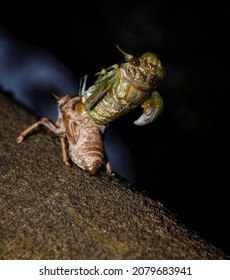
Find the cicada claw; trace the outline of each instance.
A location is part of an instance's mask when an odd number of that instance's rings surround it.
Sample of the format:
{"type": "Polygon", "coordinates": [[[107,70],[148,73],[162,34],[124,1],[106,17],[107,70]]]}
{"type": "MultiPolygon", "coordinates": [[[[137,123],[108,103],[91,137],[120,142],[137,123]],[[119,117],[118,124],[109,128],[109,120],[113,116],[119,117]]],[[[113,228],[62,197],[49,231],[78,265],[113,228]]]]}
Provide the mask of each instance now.
{"type": "Polygon", "coordinates": [[[134,122],[135,125],[142,126],[152,123],[160,114],[162,112],[163,106],[163,101],[161,97],[157,91],[154,91],[150,96],[141,106],[144,110],[143,114],[134,122]]]}

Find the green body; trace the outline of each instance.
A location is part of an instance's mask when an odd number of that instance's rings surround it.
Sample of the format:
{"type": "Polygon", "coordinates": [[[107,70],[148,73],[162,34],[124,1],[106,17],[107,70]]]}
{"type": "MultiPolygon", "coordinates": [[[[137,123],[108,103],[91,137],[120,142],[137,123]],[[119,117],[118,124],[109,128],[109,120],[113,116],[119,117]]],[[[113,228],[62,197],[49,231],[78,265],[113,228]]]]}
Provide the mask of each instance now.
{"type": "Polygon", "coordinates": [[[134,123],[138,125],[144,125],[153,121],[160,113],[163,107],[163,103],[161,97],[155,90],[157,86],[165,74],[164,68],[163,67],[155,54],[148,52],[137,58],[135,58],[131,55],[126,53],[119,49],[124,55],[126,62],[119,67],[117,64],[101,71],[98,78],[93,86],[88,89],[83,96],[82,100],[84,105],[84,110],[87,111],[90,118],[99,124],[107,124],[119,117],[125,114],[139,105],[143,107],[144,111],[142,116],[134,123]]]}

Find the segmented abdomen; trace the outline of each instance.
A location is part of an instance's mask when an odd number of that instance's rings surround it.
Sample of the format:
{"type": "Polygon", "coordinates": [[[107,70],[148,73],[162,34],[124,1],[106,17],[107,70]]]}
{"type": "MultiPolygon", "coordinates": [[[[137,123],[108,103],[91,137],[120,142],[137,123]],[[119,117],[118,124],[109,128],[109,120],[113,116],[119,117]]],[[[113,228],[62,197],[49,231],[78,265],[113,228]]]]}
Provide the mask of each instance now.
{"type": "Polygon", "coordinates": [[[76,143],[75,145],[70,144],[69,149],[69,154],[73,162],[83,169],[87,171],[91,174],[95,174],[100,167],[104,159],[103,145],[102,140],[102,134],[104,130],[104,126],[99,125],[95,123],[88,118],[83,117],[81,121],[80,118],[75,135],[76,143]]]}
{"type": "Polygon", "coordinates": [[[126,81],[123,80],[118,82],[98,101],[94,107],[87,111],[91,118],[98,124],[104,125],[109,123],[119,117],[125,114],[136,107],[138,105],[146,98],[146,93],[140,91],[136,89],[126,81]]]}

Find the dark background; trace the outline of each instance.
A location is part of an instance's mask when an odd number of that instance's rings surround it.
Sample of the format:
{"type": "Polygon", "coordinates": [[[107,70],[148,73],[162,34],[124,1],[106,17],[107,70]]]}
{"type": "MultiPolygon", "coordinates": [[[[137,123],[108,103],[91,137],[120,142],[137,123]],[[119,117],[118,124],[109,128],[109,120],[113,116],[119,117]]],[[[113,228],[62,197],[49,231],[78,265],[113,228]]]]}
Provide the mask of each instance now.
{"type": "MultiPolygon", "coordinates": [[[[0,27],[4,28],[21,41],[51,54],[64,64],[78,84],[79,78],[87,73],[92,75],[102,68],[122,61],[122,57],[115,47],[116,43],[126,51],[135,55],[148,51],[156,52],[167,70],[167,75],[158,89],[164,101],[164,109],[160,118],[154,124],[144,127],[137,127],[131,123],[141,114],[140,108],[112,123],[108,132],[107,146],[119,153],[119,145],[116,150],[116,137],[112,138],[113,130],[127,147],[135,163],[127,163],[127,168],[135,169],[135,174],[130,177],[137,188],[153,198],[160,201],[174,213],[180,221],[195,230],[201,235],[230,254],[229,205],[229,160],[228,119],[229,107],[228,98],[229,92],[227,83],[229,72],[228,54],[229,46],[227,42],[229,31],[227,1],[216,1],[206,4],[199,1],[126,1],[122,0],[112,1],[107,0],[90,3],[86,1],[67,1],[44,3],[40,1],[21,1],[17,4],[9,1],[0,9],[0,27]]],[[[126,165],[124,154],[121,149],[121,165],[126,165]]],[[[40,99],[46,97],[34,97],[40,99]]]]}

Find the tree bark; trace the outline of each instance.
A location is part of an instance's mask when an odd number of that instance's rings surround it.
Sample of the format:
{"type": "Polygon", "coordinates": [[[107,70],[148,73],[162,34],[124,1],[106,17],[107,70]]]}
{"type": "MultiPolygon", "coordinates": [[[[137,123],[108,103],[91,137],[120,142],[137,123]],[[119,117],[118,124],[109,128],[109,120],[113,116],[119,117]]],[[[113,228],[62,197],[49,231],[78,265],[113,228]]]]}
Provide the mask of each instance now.
{"type": "Polygon", "coordinates": [[[78,168],[65,166],[62,161],[60,141],[50,132],[40,133],[34,133],[22,143],[18,145],[13,144],[21,131],[39,118],[5,94],[1,92],[0,97],[0,211],[1,215],[0,224],[0,259],[7,259],[230,259],[223,251],[202,239],[198,234],[178,223],[173,215],[160,203],[151,199],[135,190],[131,184],[116,176],[108,175],[104,169],[93,176],[78,168]]]}

